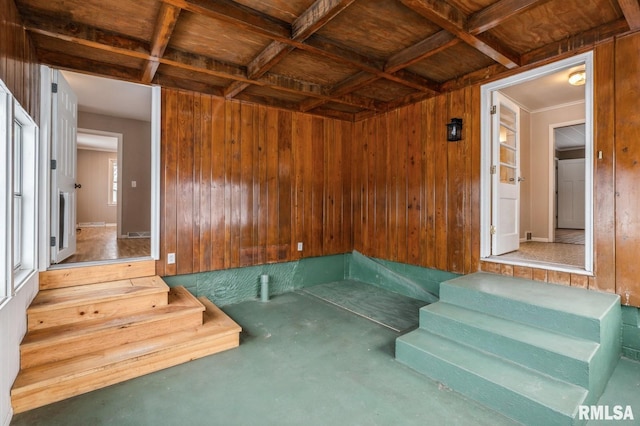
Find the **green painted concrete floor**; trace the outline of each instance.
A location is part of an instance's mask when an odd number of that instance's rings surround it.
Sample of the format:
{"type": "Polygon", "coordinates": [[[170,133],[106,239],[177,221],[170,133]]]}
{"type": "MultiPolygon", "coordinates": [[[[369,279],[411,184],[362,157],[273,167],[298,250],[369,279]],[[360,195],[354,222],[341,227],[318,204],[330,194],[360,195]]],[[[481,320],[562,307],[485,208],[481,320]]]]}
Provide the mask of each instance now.
{"type": "MultiPolygon", "coordinates": [[[[239,348],[191,362],[14,416],[12,425],[265,425],[511,425],[516,423],[443,387],[395,361],[394,342],[398,333],[311,296],[300,293],[289,293],[274,298],[267,303],[254,301],[228,306],[223,309],[244,328],[239,348]]],[[[640,418],[640,363],[622,359],[600,402],[612,405],[632,404],[636,419],[640,418]]]]}

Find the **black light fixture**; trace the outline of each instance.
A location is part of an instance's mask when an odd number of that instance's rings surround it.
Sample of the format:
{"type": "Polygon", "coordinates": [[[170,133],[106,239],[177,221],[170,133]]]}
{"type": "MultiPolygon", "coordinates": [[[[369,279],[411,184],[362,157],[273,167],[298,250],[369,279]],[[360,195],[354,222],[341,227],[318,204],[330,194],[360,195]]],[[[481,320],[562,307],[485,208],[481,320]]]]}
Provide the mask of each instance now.
{"type": "Polygon", "coordinates": [[[447,141],[458,141],[462,139],[462,118],[452,118],[450,123],[447,124],[447,141]]]}

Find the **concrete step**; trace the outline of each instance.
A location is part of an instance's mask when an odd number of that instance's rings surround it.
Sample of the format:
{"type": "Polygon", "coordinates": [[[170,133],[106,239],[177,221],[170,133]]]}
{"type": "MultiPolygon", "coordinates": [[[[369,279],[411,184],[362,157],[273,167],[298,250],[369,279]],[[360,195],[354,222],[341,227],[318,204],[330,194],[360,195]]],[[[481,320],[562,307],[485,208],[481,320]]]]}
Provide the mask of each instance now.
{"type": "Polygon", "coordinates": [[[198,299],[205,307],[203,325],[189,329],[99,350],[72,358],[40,365],[21,370],[12,388],[11,395],[14,412],[18,413],[156,371],[238,346],[241,328],[218,308],[205,298],[198,299]]]}
{"type": "Polygon", "coordinates": [[[595,342],[558,333],[527,325],[442,302],[423,307],[420,312],[420,328],[450,339],[485,351],[557,378],[586,388],[590,387],[591,376],[599,373],[593,369],[591,362],[596,358],[600,345],[595,342]]]}
{"type": "Polygon", "coordinates": [[[613,294],[596,292],[587,290],[486,273],[475,273],[443,282],[440,289],[440,301],[526,324],[601,343],[604,330],[610,331],[620,319],[620,303],[619,296],[613,294]]]}
{"type": "Polygon", "coordinates": [[[562,381],[496,356],[421,329],[418,329],[396,339],[396,360],[438,381],[460,393],[504,414],[509,417],[524,424],[537,425],[575,425],[578,406],[586,401],[588,392],[585,388],[562,381]]]}
{"type": "Polygon", "coordinates": [[[104,318],[122,317],[149,309],[167,305],[169,288],[160,277],[156,276],[143,277],[71,287],[50,289],[40,291],[27,311],[27,322],[29,331],[104,318]]]}
{"type": "Polygon", "coordinates": [[[101,318],[89,321],[79,322],[30,331],[26,335],[20,346],[21,358],[21,368],[25,369],[39,365],[76,357],[87,352],[87,347],[92,352],[112,347],[193,328],[202,324],[202,313],[206,308],[182,286],[170,289],[168,296],[169,305],[157,307],[148,311],[122,317],[108,318],[101,318]]]}

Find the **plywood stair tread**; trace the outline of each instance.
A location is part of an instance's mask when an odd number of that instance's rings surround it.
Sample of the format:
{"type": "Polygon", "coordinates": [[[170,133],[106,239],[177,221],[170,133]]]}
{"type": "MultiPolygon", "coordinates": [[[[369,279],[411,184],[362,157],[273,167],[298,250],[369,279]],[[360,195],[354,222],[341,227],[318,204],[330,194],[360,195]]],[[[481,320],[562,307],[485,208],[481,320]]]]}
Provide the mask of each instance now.
{"type": "Polygon", "coordinates": [[[67,324],[28,332],[22,342],[20,351],[27,352],[48,345],[66,343],[91,336],[94,338],[102,333],[115,329],[123,329],[135,326],[143,326],[166,319],[177,319],[186,314],[194,312],[202,312],[206,309],[200,302],[183,287],[175,287],[170,289],[168,296],[170,304],[150,310],[122,317],[104,318],[78,323],[67,324]]]}
{"type": "Polygon", "coordinates": [[[154,294],[157,293],[166,292],[170,289],[159,276],[149,276],[140,278],[130,279],[72,287],[62,288],[40,291],[28,309],[28,314],[59,309],[67,307],[83,305],[89,303],[102,302],[128,298],[134,295],[154,294]]]}
{"type": "Polygon", "coordinates": [[[170,333],[143,340],[107,348],[86,354],[21,370],[11,392],[13,406],[15,412],[20,412],[146,374],[238,346],[241,327],[205,298],[199,298],[200,302],[205,306],[202,325],[178,332],[170,333]]]}

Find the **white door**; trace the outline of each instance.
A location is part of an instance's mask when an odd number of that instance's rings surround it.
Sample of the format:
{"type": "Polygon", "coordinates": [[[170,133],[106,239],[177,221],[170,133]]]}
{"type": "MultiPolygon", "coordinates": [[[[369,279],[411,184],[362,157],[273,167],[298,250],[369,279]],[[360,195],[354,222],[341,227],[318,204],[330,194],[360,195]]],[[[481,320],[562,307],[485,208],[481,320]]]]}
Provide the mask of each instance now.
{"type": "Polygon", "coordinates": [[[52,80],[54,84],[52,92],[52,145],[51,186],[52,190],[51,223],[52,234],[51,249],[51,263],[58,263],[75,253],[76,247],[76,189],[77,111],[77,98],[69,85],[59,71],[53,71],[52,80]]]}
{"type": "Polygon", "coordinates": [[[571,159],[567,160],[558,160],[557,190],[557,228],[585,229],[585,159],[571,159]]]}
{"type": "Polygon", "coordinates": [[[519,106],[497,92],[493,92],[493,103],[495,110],[492,120],[492,255],[498,255],[517,250],[519,246],[519,188],[520,184],[519,169],[519,106]]]}

